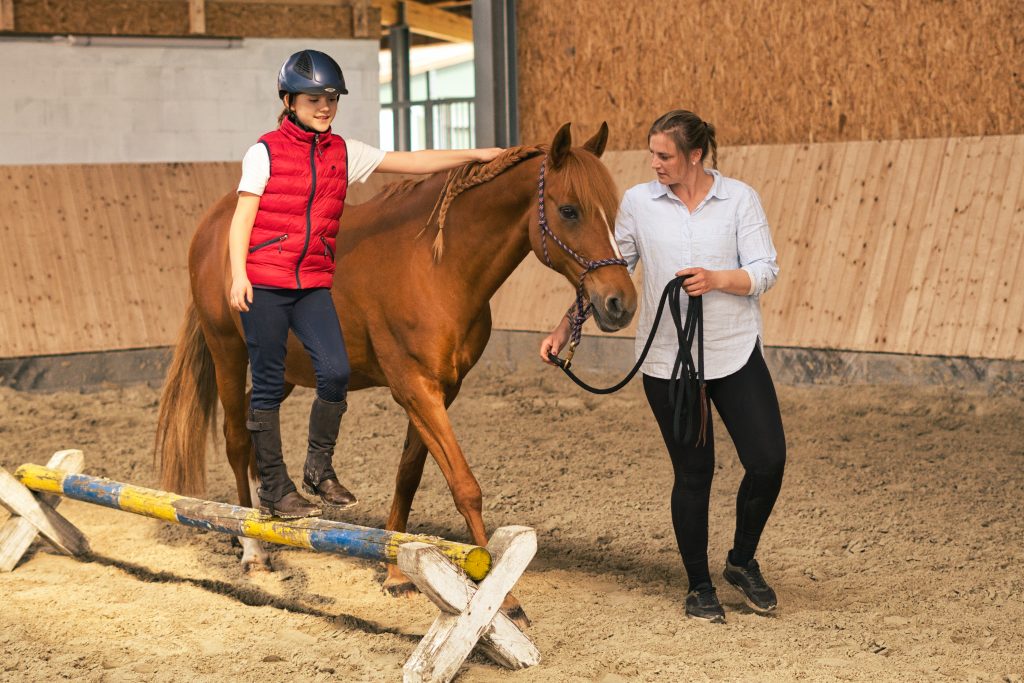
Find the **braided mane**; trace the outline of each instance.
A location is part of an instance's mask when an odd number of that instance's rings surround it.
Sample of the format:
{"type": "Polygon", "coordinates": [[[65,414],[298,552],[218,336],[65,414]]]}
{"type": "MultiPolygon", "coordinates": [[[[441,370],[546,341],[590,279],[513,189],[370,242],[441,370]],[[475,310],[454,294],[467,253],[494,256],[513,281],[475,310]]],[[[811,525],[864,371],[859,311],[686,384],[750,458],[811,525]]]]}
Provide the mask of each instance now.
{"type": "Polygon", "coordinates": [[[429,227],[436,215],[438,232],[433,243],[434,262],[439,262],[443,255],[443,233],[449,207],[457,196],[471,188],[489,181],[503,172],[529,158],[542,154],[544,150],[537,146],[519,146],[506,149],[487,164],[471,163],[452,169],[448,173],[438,198],[423,230],[429,227]]]}
{"type": "MultiPolygon", "coordinates": [[[[437,232],[432,247],[434,261],[439,262],[443,256],[444,246],[444,230],[449,209],[456,197],[473,187],[486,183],[511,168],[528,159],[547,152],[547,145],[509,147],[492,160],[484,164],[473,162],[451,169],[447,174],[434,206],[420,235],[436,222],[437,232]]],[[[617,205],[615,201],[616,191],[613,182],[607,172],[588,183],[587,178],[592,165],[575,153],[569,153],[562,169],[569,185],[576,190],[583,204],[594,206],[605,216],[614,218],[617,205]]],[[[426,177],[390,183],[374,199],[384,200],[403,195],[424,182],[426,177]]]]}
{"type": "MultiPolygon", "coordinates": [[[[508,148],[492,160],[484,164],[471,162],[448,171],[437,200],[423,229],[420,234],[428,228],[437,216],[438,233],[432,246],[435,262],[439,262],[443,254],[443,234],[448,210],[452,202],[458,195],[475,186],[488,182],[505,171],[525,160],[545,152],[545,148],[538,146],[519,146],[508,148]]],[[[386,200],[406,194],[433,176],[420,177],[387,184],[373,199],[386,200]]]]}

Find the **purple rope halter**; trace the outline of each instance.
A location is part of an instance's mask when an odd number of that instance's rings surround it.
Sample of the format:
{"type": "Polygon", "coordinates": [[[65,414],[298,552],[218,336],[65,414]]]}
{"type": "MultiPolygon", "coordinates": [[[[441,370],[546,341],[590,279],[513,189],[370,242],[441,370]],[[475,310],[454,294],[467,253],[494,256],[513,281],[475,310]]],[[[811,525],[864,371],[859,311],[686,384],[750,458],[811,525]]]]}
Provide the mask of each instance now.
{"type": "Polygon", "coordinates": [[[564,243],[550,228],[546,219],[545,202],[545,174],[547,157],[540,166],[538,186],[539,227],[542,249],[547,267],[554,269],[547,246],[547,238],[550,237],[561,249],[575,260],[583,269],[578,277],[575,303],[568,314],[571,326],[571,338],[564,366],[568,368],[576,348],[581,341],[582,327],[592,312],[592,304],[587,298],[584,292],[584,278],[591,272],[603,266],[616,265],[627,266],[627,262],[621,258],[614,258],[591,260],[580,254],[564,243]]]}

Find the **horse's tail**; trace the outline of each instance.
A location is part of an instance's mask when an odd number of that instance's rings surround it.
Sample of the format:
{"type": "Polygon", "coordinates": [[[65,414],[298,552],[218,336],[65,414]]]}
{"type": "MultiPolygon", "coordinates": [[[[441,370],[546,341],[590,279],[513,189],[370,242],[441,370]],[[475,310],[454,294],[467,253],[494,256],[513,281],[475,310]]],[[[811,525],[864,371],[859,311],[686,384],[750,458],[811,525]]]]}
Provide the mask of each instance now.
{"type": "Polygon", "coordinates": [[[205,488],[206,468],[205,459],[208,434],[215,426],[217,393],[213,359],[203,334],[194,302],[190,302],[161,395],[155,446],[156,454],[160,461],[161,485],[162,489],[189,495],[203,494],[205,488]]]}

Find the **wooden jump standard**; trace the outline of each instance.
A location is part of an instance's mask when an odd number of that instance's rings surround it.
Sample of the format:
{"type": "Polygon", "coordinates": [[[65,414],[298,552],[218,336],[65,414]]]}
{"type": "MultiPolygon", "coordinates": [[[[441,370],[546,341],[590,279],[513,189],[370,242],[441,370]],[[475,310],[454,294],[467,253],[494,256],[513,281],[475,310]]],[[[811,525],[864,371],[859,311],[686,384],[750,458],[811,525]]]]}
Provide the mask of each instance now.
{"type": "Polygon", "coordinates": [[[405,681],[450,681],[475,646],[498,664],[515,670],[539,663],[539,652],[525,634],[498,609],[536,552],[536,534],[532,528],[515,526],[498,528],[486,548],[452,542],[435,537],[393,532],[315,518],[285,520],[269,517],[253,509],[196,499],[80,474],[85,462],[81,450],[58,451],[46,466],[22,465],[13,476],[0,467],[0,502],[12,515],[0,528],[0,571],[12,571],[38,534],[62,553],[84,558],[90,554],[89,543],[81,532],[55,510],[62,496],[196,528],[324,552],[396,564],[442,612],[403,668],[405,681]]]}

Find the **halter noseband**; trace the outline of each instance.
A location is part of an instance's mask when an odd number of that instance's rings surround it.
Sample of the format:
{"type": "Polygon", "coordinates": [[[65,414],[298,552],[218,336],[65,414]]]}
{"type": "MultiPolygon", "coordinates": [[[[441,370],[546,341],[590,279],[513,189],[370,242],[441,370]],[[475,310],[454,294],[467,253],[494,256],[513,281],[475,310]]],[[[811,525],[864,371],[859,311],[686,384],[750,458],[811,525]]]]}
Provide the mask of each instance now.
{"type": "Polygon", "coordinates": [[[547,247],[547,238],[550,237],[561,249],[575,260],[583,269],[578,278],[575,304],[567,314],[570,318],[571,334],[569,348],[563,366],[567,368],[581,339],[582,327],[591,313],[592,305],[584,294],[584,280],[587,274],[603,266],[615,265],[628,266],[627,262],[621,258],[614,258],[591,260],[580,254],[564,243],[550,228],[546,219],[545,202],[545,174],[547,158],[546,156],[540,167],[538,187],[539,227],[542,249],[547,267],[554,269],[547,247]]]}

